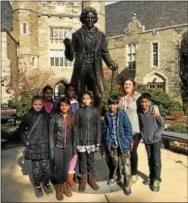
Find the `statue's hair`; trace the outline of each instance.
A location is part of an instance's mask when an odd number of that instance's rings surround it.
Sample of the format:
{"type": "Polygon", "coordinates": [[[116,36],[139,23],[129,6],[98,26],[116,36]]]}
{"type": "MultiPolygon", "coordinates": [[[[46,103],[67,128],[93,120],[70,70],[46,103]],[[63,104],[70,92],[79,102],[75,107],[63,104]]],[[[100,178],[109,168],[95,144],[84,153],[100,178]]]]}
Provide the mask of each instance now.
{"type": "Polygon", "coordinates": [[[92,7],[87,7],[83,9],[80,16],[80,20],[83,24],[85,16],[90,12],[91,12],[96,16],[96,20],[95,24],[98,20],[98,15],[96,9],[92,7]]]}

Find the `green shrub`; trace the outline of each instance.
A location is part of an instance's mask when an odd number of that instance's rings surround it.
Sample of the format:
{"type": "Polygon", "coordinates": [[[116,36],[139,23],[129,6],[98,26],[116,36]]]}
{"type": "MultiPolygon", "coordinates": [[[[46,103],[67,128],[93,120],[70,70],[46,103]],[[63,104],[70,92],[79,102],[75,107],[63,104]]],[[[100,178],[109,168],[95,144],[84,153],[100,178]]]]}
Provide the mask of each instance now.
{"type": "MultiPolygon", "coordinates": [[[[174,113],[172,112],[182,112],[186,108],[188,108],[188,104],[187,106],[183,108],[182,104],[179,103],[172,100],[169,95],[160,91],[153,90],[151,89],[147,89],[147,86],[145,85],[138,85],[137,90],[140,93],[149,92],[152,96],[153,100],[153,104],[157,105],[162,116],[170,116],[174,113]]],[[[106,78],[106,81],[107,87],[103,94],[103,107],[104,105],[106,109],[107,107],[107,100],[110,94],[111,80],[110,76],[109,78],[106,78]]],[[[119,94],[119,89],[120,85],[116,84],[113,89],[113,92],[119,94]]]]}
{"type": "MultiPolygon", "coordinates": [[[[109,77],[107,78],[106,76],[105,80],[106,88],[104,92],[103,91],[102,100],[102,107],[106,109],[108,109],[107,105],[107,101],[111,93],[111,77],[109,77]]],[[[115,83],[112,90],[112,94],[116,94],[119,95],[119,89],[120,85],[116,83],[115,83]]]]}
{"type": "Polygon", "coordinates": [[[19,117],[19,118],[23,118],[22,117],[31,107],[31,103],[32,97],[33,95],[26,92],[22,92],[21,95],[21,99],[18,101],[17,101],[14,99],[9,101],[9,105],[12,106],[16,106],[17,113],[19,117]]]}
{"type": "Polygon", "coordinates": [[[158,91],[149,89],[149,91],[145,85],[139,85],[138,87],[138,91],[141,93],[145,92],[149,92],[152,96],[153,100],[153,103],[159,107],[160,112],[162,116],[168,116],[172,115],[172,112],[181,112],[183,111],[183,107],[182,104],[179,103],[172,100],[168,94],[158,91]]]}
{"type": "Polygon", "coordinates": [[[183,105],[183,109],[185,114],[188,115],[188,102],[185,102],[183,105]]]}
{"type": "Polygon", "coordinates": [[[182,133],[188,133],[188,127],[186,125],[178,124],[174,124],[176,125],[172,125],[168,126],[167,130],[170,131],[182,133]]]}

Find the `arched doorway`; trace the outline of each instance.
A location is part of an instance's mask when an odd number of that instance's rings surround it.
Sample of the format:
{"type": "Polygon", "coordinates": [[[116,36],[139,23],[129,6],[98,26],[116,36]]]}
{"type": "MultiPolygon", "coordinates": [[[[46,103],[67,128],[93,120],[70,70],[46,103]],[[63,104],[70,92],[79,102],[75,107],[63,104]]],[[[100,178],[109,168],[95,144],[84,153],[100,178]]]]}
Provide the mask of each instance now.
{"type": "Polygon", "coordinates": [[[153,72],[151,73],[150,73],[144,77],[143,82],[145,84],[146,84],[148,89],[152,89],[163,92],[167,92],[167,79],[161,74],[163,73],[153,72]]]}
{"type": "Polygon", "coordinates": [[[64,80],[61,80],[57,82],[54,86],[54,98],[57,99],[61,98],[64,94],[65,89],[65,85],[69,83],[64,80]]]}

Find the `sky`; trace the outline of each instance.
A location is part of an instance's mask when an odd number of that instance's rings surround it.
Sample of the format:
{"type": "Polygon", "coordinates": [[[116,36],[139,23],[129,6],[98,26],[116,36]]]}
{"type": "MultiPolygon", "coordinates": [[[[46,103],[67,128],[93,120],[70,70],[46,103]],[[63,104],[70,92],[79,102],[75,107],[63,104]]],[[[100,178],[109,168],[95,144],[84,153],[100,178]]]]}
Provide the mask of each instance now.
{"type": "Polygon", "coordinates": [[[107,5],[117,2],[118,1],[109,1],[105,2],[106,6],[107,5]]]}

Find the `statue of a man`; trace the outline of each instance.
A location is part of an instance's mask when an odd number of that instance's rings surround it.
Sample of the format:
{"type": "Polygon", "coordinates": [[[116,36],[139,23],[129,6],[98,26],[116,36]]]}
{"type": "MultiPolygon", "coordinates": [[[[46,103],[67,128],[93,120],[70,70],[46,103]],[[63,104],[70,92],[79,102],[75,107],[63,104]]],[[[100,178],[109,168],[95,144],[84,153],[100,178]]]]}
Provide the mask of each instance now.
{"type": "Polygon", "coordinates": [[[74,67],[72,76],[71,80],[71,84],[75,85],[77,88],[77,93],[79,97],[84,91],[88,90],[93,92],[95,103],[94,103],[96,107],[99,107],[100,105],[102,94],[104,90],[105,85],[104,84],[104,76],[102,68],[102,58],[107,66],[112,70],[116,70],[117,66],[111,58],[107,48],[107,44],[104,32],[99,31],[97,27],[94,26],[95,23],[97,23],[98,19],[97,11],[92,7],[88,7],[83,9],[80,18],[81,23],[82,21],[82,27],[78,30],[72,35],[72,41],[67,38],[64,40],[65,48],[65,55],[67,59],[71,61],[75,58],[74,67]]]}

